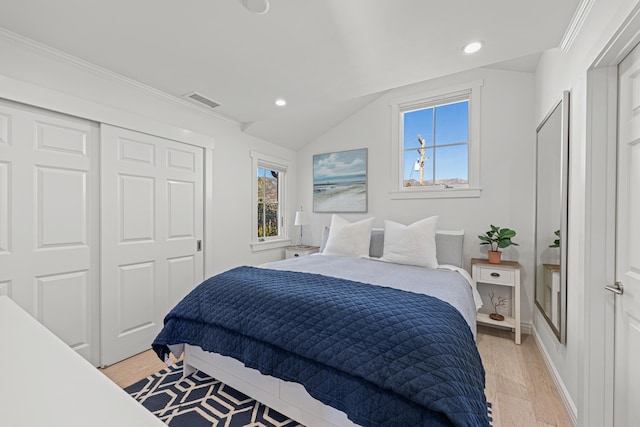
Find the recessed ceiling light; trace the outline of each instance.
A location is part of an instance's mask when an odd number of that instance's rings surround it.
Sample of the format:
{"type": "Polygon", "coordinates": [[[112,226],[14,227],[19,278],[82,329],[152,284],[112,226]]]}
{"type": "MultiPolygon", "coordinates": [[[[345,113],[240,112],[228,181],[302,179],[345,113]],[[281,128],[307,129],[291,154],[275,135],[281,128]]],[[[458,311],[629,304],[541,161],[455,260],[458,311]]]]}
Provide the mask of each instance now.
{"type": "Polygon", "coordinates": [[[467,55],[475,53],[479,51],[483,46],[483,42],[479,41],[475,41],[469,43],[463,47],[462,52],[467,55]]]}
{"type": "Polygon", "coordinates": [[[285,99],[280,98],[275,100],[275,105],[276,105],[281,107],[286,105],[287,103],[285,99]]]}
{"type": "Polygon", "coordinates": [[[242,3],[245,8],[250,11],[257,14],[262,14],[266,13],[269,9],[269,4],[268,0],[242,0],[242,3]]]}

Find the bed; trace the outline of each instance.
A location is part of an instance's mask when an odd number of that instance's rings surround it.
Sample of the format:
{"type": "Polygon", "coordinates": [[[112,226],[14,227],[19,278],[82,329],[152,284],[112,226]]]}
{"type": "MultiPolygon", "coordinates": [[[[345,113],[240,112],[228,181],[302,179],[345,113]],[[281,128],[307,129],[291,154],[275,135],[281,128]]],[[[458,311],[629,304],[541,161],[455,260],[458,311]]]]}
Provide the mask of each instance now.
{"type": "Polygon", "coordinates": [[[323,237],[322,254],[274,262],[260,267],[238,267],[208,279],[180,302],[165,318],[165,326],[152,345],[159,357],[166,359],[169,352],[178,355],[184,353],[184,373],[201,370],[306,426],[398,425],[469,426],[489,425],[484,394],[484,372],[475,343],[475,314],[480,301],[468,274],[461,267],[461,234],[439,233],[438,269],[384,262],[384,232],[369,230],[367,258],[331,255],[329,242],[323,237]],[[444,248],[453,245],[455,254],[444,248]]]}

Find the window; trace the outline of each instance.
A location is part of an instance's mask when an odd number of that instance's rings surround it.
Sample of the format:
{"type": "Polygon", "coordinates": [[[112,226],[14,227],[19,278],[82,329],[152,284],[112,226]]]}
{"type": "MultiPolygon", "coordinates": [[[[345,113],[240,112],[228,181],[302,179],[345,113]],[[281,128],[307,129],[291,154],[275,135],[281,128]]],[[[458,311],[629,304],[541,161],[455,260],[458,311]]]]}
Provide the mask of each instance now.
{"type": "Polygon", "coordinates": [[[257,202],[257,235],[258,239],[275,237],[279,237],[281,233],[280,190],[279,179],[280,171],[269,168],[259,166],[257,169],[257,183],[258,187],[257,202]]]}
{"type": "Polygon", "coordinates": [[[253,250],[269,249],[291,243],[285,231],[285,202],[286,176],[289,165],[287,161],[251,151],[253,169],[253,181],[252,204],[253,208],[252,223],[252,244],[253,250]]]}
{"type": "Polygon", "coordinates": [[[482,82],[471,84],[392,101],[392,117],[395,139],[392,159],[397,183],[392,194],[392,198],[463,197],[479,197],[479,90],[482,82]]]}
{"type": "Polygon", "coordinates": [[[454,100],[426,108],[403,112],[403,183],[404,187],[427,186],[468,186],[468,154],[469,146],[468,119],[469,103],[468,99],[458,101],[454,100]]]}

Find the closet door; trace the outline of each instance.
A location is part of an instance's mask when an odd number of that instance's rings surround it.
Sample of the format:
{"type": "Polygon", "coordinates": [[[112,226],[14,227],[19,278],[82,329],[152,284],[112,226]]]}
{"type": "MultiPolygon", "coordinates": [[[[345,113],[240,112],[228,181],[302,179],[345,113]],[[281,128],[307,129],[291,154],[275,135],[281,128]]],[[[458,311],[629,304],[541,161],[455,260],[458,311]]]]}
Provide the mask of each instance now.
{"type": "Polygon", "coordinates": [[[203,236],[203,149],[169,140],[106,125],[101,125],[101,319],[102,365],[109,365],[148,349],[162,326],[164,316],[187,293],[203,280],[203,253],[200,246],[203,236]]]}
{"type": "Polygon", "coordinates": [[[97,366],[99,357],[98,340],[98,297],[97,252],[94,244],[97,232],[97,181],[94,177],[97,166],[98,128],[96,124],[75,118],[6,101],[0,101],[0,294],[7,295],[85,358],[97,366]]]}

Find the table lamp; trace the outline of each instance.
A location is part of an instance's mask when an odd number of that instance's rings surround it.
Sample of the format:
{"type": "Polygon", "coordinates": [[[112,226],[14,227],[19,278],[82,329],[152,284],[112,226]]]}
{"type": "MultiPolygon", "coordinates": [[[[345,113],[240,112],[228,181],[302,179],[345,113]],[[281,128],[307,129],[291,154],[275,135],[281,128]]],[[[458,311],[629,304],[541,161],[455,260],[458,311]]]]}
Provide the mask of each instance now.
{"type": "Polygon", "coordinates": [[[300,226],[300,238],[299,242],[298,247],[303,247],[306,246],[302,244],[302,238],[303,226],[308,224],[308,219],[306,214],[307,213],[303,211],[302,205],[300,209],[300,210],[296,212],[294,224],[296,226],[300,226]]]}

